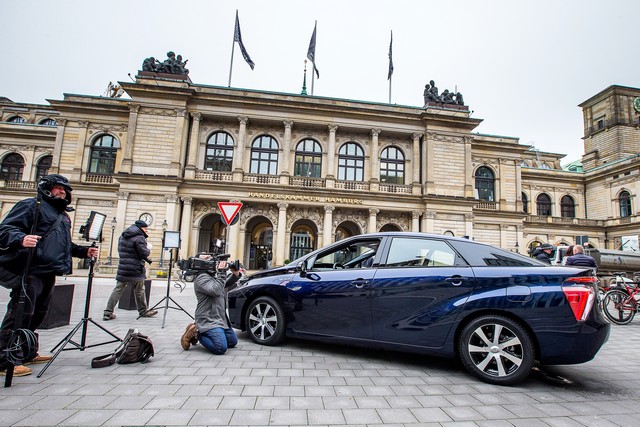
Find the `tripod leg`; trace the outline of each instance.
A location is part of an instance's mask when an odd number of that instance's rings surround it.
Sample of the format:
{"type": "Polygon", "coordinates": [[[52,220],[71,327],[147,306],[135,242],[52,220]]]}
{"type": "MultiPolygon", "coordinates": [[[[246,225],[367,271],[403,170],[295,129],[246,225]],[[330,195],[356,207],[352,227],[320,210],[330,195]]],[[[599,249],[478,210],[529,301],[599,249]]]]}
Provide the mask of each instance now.
{"type": "Polygon", "coordinates": [[[152,307],[147,309],[145,312],[137,317],[136,320],[140,319],[145,314],[149,311],[153,310],[156,308],[163,302],[168,298],[166,297],[165,297],[162,299],[152,307]]]}
{"type": "MultiPolygon", "coordinates": [[[[40,378],[57,357],[64,349],[66,345],[70,342],[73,336],[82,326],[86,324],[87,319],[82,319],[67,336],[54,347],[51,351],[52,353],[56,348],[58,349],[52,357],[47,363],[42,370],[38,373],[37,378],[40,378]]],[[[83,350],[83,348],[79,347],[77,343],[72,342],[77,348],[83,350]]]]}
{"type": "Polygon", "coordinates": [[[190,317],[191,317],[192,320],[195,320],[195,318],[181,306],[172,298],[170,296],[170,300],[182,311],[190,317]]]}

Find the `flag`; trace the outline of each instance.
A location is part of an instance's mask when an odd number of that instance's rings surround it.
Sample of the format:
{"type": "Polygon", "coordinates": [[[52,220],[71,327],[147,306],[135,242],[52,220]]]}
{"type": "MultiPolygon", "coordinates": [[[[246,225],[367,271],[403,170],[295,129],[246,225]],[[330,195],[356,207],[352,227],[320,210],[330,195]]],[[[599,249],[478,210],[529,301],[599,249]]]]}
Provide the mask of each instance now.
{"type": "Polygon", "coordinates": [[[389,58],[388,79],[389,80],[391,79],[394,69],[392,57],[392,41],[393,43],[392,30],[391,32],[391,39],[390,43],[388,56],[389,58]]]}
{"type": "Polygon", "coordinates": [[[242,40],[240,27],[238,15],[238,11],[236,9],[236,15],[234,35],[234,42],[238,42],[243,57],[248,64],[253,71],[255,65],[247,52],[242,40]]]}
{"type": "Polygon", "coordinates": [[[319,72],[315,64],[315,58],[316,36],[316,29],[317,23],[313,31],[308,50],[307,57],[312,63],[313,65],[314,70],[316,74],[317,78],[319,78],[319,72]]]}

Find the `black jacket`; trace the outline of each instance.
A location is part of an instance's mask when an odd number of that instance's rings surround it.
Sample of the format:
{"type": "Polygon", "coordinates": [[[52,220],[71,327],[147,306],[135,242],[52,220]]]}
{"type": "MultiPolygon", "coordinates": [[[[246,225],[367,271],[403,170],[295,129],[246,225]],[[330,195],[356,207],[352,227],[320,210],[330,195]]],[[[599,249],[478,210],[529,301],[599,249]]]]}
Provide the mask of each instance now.
{"type": "Polygon", "coordinates": [[[597,268],[597,265],[594,259],[590,256],[586,255],[582,253],[578,253],[568,257],[566,263],[567,266],[581,266],[597,268]]]}
{"type": "Polygon", "coordinates": [[[142,281],[146,279],[145,260],[149,257],[150,253],[146,240],[147,236],[142,229],[134,225],[132,225],[123,232],[118,242],[119,260],[116,280],[125,282],[142,281]]]}
{"type": "MultiPolygon", "coordinates": [[[[62,220],[43,238],[37,244],[29,273],[35,275],[53,273],[57,275],[71,274],[72,270],[72,257],[86,258],[88,248],[74,244],[71,240],[71,221],[65,209],[66,203],[61,204],[59,200],[53,201],[45,197],[41,201],[37,226],[33,234],[43,236],[56,222],[57,217],[62,214],[62,220]]],[[[18,202],[7,215],[0,225],[0,247],[8,252],[12,252],[22,249],[23,238],[31,232],[37,201],[35,197],[18,202]]],[[[25,265],[19,265],[14,270],[7,268],[15,273],[21,273],[20,269],[25,265]]],[[[2,260],[5,255],[0,255],[0,264],[2,260]]]]}

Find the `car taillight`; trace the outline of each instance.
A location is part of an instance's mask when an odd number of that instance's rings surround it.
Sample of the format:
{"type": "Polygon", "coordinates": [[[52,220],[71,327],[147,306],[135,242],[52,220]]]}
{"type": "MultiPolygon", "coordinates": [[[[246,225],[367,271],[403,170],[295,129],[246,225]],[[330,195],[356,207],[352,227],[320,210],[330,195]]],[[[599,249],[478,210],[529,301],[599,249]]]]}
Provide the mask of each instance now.
{"type": "Polygon", "coordinates": [[[595,299],[595,289],[592,285],[584,284],[585,283],[597,283],[597,279],[594,277],[587,276],[589,277],[574,277],[569,279],[564,283],[576,283],[576,285],[563,286],[562,289],[573,312],[575,318],[579,321],[585,321],[593,306],[595,299]]]}

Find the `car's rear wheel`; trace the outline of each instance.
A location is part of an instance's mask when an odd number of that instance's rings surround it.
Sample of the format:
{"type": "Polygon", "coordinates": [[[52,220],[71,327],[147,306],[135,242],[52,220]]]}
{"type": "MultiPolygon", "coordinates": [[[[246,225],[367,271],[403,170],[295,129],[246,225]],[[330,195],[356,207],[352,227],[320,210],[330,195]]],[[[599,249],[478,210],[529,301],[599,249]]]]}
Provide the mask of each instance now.
{"type": "Polygon", "coordinates": [[[458,343],[458,354],[463,365],[471,374],[486,382],[501,385],[510,385],[524,380],[532,370],[535,358],[535,352],[532,340],[528,332],[518,323],[506,317],[494,315],[486,315],[473,320],[464,327],[458,343]]]}
{"type": "Polygon", "coordinates": [[[607,292],[603,298],[602,305],[603,310],[606,316],[611,322],[622,325],[630,323],[634,318],[636,311],[636,304],[633,298],[629,296],[629,294],[624,291],[615,289],[607,292]]]}
{"type": "Polygon", "coordinates": [[[257,298],[251,302],[246,313],[246,326],[252,340],[257,343],[263,345],[276,345],[283,341],[285,337],[285,319],[284,312],[279,303],[272,298],[263,296],[257,298]]]}

